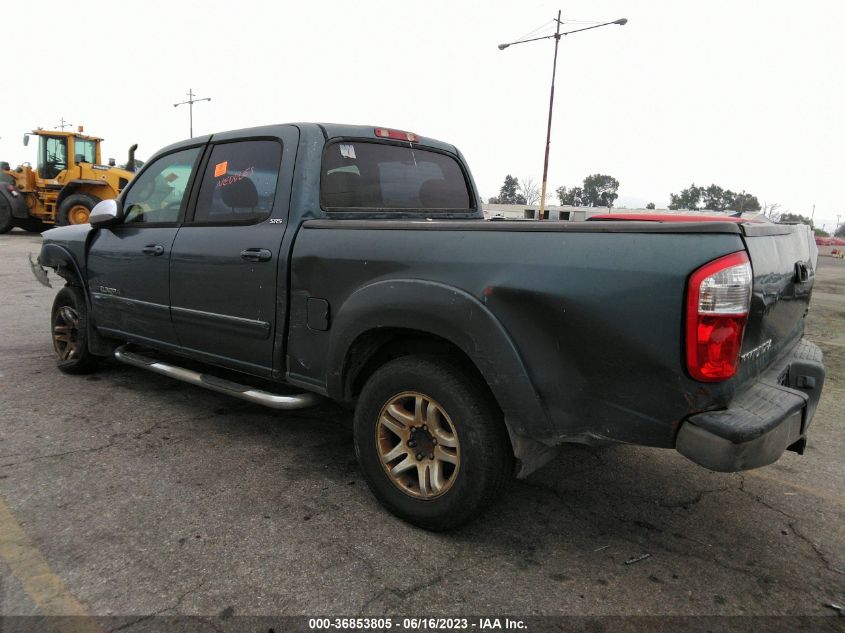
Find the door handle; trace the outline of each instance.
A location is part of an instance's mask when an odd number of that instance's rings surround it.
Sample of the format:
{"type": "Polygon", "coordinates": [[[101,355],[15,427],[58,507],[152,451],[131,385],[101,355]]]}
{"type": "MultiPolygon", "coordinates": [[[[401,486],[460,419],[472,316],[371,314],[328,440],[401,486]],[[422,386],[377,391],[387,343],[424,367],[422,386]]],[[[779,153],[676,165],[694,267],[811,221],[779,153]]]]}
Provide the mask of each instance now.
{"type": "Polygon", "coordinates": [[[142,248],[142,252],[147,255],[158,256],[162,255],[164,252],[164,247],[160,245],[156,244],[151,244],[153,245],[148,245],[142,248]]]}
{"type": "Polygon", "coordinates": [[[271,260],[272,255],[270,251],[266,249],[256,248],[249,248],[244,250],[240,254],[241,258],[247,261],[256,262],[263,262],[271,260]]]}

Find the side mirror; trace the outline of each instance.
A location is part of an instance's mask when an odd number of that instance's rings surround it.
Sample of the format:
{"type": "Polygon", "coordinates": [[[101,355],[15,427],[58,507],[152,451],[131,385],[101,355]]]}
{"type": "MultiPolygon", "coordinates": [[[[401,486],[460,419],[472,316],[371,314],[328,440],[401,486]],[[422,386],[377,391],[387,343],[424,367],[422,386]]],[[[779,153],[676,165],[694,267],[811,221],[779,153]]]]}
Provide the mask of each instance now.
{"type": "Polygon", "coordinates": [[[123,221],[123,211],[121,203],[115,199],[107,199],[97,203],[90,213],[89,222],[92,227],[103,228],[118,224],[123,221]]]}
{"type": "Polygon", "coordinates": [[[25,133],[23,137],[23,145],[28,147],[30,136],[28,133],[25,133]]]}

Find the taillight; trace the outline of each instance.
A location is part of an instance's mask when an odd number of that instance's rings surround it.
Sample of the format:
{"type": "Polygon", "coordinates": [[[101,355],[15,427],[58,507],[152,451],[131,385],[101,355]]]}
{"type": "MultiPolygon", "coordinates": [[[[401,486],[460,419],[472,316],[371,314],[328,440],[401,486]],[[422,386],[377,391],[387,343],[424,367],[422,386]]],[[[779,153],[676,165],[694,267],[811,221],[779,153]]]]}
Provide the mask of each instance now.
{"type": "Polygon", "coordinates": [[[691,275],[687,293],[686,336],[686,355],[688,371],[694,379],[706,382],[714,382],[728,379],[736,373],[744,331],[749,312],[753,278],[749,260],[745,252],[741,251],[717,259],[701,267],[691,275]]]}
{"type": "Polygon", "coordinates": [[[419,138],[416,134],[404,131],[385,128],[375,128],[375,136],[382,138],[387,138],[404,141],[414,142],[418,142],[419,138]]]}

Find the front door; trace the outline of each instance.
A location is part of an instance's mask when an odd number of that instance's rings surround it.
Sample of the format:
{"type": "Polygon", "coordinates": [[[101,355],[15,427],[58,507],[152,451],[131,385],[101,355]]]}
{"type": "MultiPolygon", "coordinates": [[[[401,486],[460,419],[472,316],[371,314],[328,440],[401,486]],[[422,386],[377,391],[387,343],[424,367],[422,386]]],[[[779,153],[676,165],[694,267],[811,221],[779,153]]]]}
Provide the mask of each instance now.
{"type": "Polygon", "coordinates": [[[269,375],[273,368],[273,349],[278,305],[277,292],[282,300],[286,295],[286,258],[279,254],[286,226],[293,164],[298,138],[296,127],[276,128],[278,138],[240,139],[212,144],[205,162],[193,211],[180,230],[173,246],[171,261],[171,314],[180,345],[202,360],[261,375],[269,375]]]}
{"type": "Polygon", "coordinates": [[[155,160],[132,181],[123,199],[125,218],[122,224],[98,230],[93,240],[88,259],[88,280],[95,326],[106,334],[133,341],[167,346],[177,344],[169,310],[170,255],[180,219],[186,206],[188,189],[202,150],[202,145],[171,153],[155,160]]]}

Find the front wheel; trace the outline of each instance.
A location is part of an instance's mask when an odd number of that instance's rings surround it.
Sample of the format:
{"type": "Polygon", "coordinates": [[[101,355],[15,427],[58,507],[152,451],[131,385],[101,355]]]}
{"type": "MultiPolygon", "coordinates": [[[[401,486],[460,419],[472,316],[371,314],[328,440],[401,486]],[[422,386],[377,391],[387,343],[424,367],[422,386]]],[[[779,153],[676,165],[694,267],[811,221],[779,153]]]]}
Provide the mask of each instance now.
{"type": "Polygon", "coordinates": [[[88,222],[91,211],[97,203],[101,201],[99,197],[87,194],[73,194],[65,198],[59,206],[56,218],[56,225],[61,226],[84,224],[88,222]]]}
{"type": "Polygon", "coordinates": [[[82,290],[76,286],[66,286],[58,292],[54,301],[51,316],[51,330],[57,366],[60,371],[70,374],[80,374],[92,371],[96,367],[97,358],[89,352],[87,344],[87,331],[88,315],[86,302],[82,290]]]}
{"type": "Polygon", "coordinates": [[[355,411],[354,434],[356,455],[370,489],[382,504],[395,515],[419,527],[437,531],[451,529],[469,521],[496,497],[512,473],[513,457],[501,414],[489,393],[477,377],[438,357],[408,356],[387,363],[373,374],[362,391],[355,411]]]}

